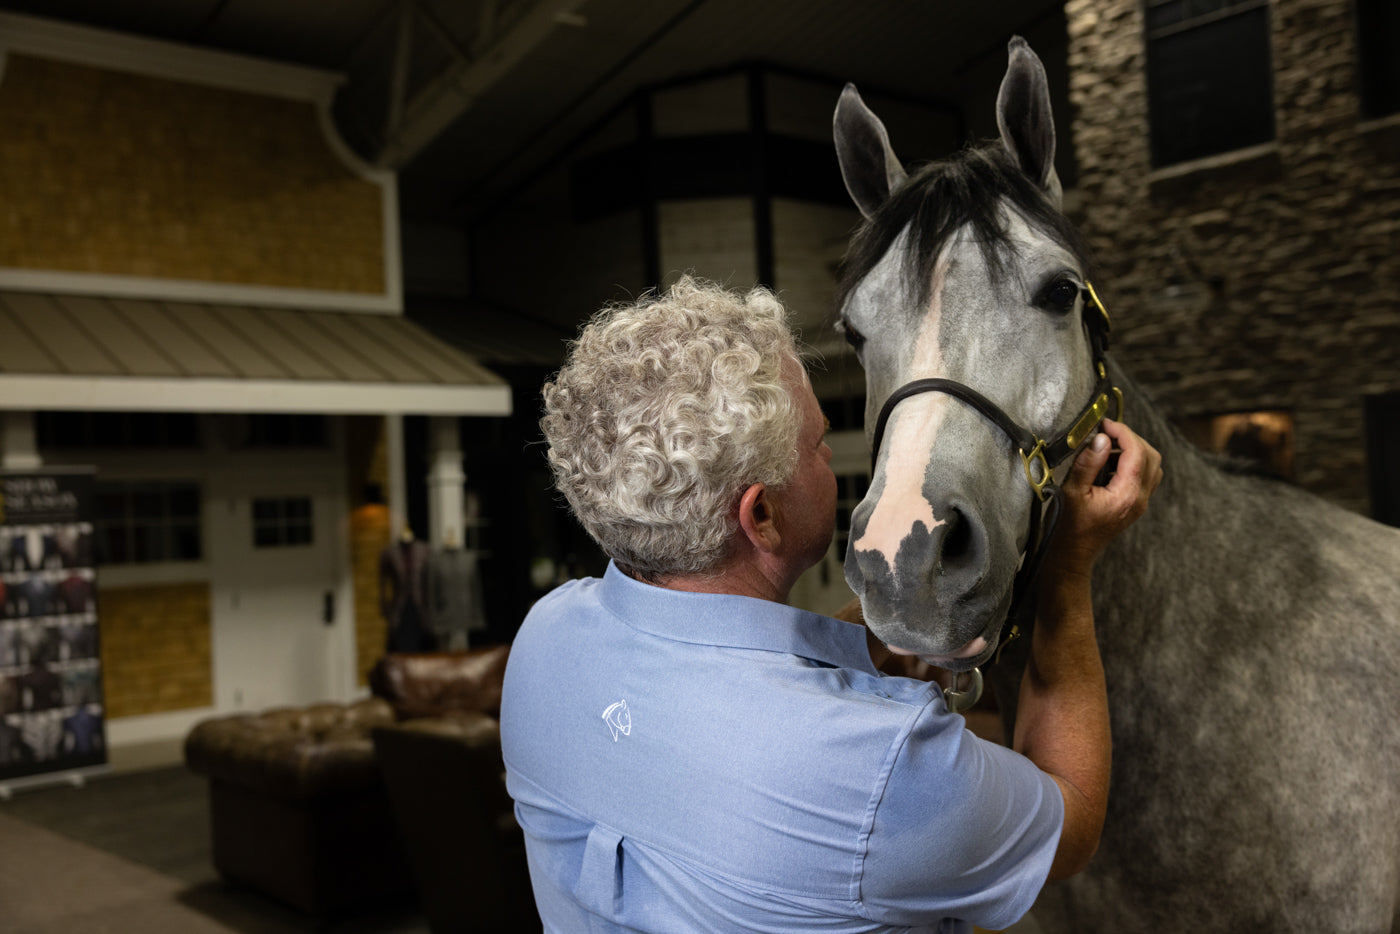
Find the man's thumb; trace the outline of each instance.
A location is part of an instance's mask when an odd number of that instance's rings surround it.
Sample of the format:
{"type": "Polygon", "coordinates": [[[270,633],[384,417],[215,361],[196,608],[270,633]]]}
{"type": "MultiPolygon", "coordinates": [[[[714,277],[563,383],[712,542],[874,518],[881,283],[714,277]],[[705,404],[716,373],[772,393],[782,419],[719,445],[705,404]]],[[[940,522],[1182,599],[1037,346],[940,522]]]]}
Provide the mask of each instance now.
{"type": "Polygon", "coordinates": [[[1107,463],[1110,455],[1111,447],[1110,438],[1105,434],[1100,432],[1095,434],[1089,445],[1084,448],[1076,458],[1069,476],[1066,480],[1066,486],[1074,486],[1080,488],[1086,488],[1092,485],[1095,479],[1107,463]]]}

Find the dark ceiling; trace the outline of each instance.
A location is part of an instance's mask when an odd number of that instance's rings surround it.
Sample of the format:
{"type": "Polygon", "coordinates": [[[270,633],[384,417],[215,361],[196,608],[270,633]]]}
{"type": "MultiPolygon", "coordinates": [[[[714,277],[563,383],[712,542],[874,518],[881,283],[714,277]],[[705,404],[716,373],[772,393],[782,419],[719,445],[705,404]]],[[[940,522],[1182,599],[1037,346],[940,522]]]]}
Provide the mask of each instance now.
{"type": "Polygon", "coordinates": [[[1002,67],[1006,38],[1060,15],[1060,0],[497,0],[0,0],[0,9],[325,69],[346,75],[334,109],[343,137],[368,160],[399,171],[401,211],[406,222],[464,223],[560,156],[574,139],[645,85],[747,62],[766,62],[786,69],[855,82],[864,89],[936,104],[965,98],[969,76],[993,59],[1002,67]]]}

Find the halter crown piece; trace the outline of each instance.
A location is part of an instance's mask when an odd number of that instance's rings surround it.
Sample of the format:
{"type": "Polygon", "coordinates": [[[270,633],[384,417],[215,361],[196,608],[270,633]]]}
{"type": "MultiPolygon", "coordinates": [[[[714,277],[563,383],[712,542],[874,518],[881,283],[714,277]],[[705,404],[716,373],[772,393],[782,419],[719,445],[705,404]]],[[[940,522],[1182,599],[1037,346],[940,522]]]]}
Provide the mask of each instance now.
{"type": "MultiPolygon", "coordinates": [[[[1029,630],[1033,619],[1034,599],[1028,597],[1046,552],[1060,513],[1060,489],[1054,479],[1054,470],[1071,456],[1093,435],[1109,412],[1110,399],[1114,405],[1114,420],[1122,419],[1123,395],[1107,375],[1105,360],[1111,327],[1111,318],[1090,282],[1086,282],[1081,294],[1085,306],[1084,325],[1089,337],[1097,380],[1089,402],[1065,430],[1048,442],[1023,427],[985,396],[961,382],[939,378],[916,379],[896,389],[884,403],[877,419],[873,437],[871,471],[873,477],[886,425],[897,403],[924,392],[942,392],[964,401],[1000,429],[1018,449],[1028,483],[1037,500],[1032,505],[1025,552],[1013,586],[1013,596],[1007,619],[1011,625],[997,652],[996,659],[1007,644],[1029,630]]],[[[973,683],[969,691],[957,691],[957,676],[943,694],[948,708],[955,712],[971,708],[980,698],[982,687],[981,671],[973,668],[973,683]]]]}

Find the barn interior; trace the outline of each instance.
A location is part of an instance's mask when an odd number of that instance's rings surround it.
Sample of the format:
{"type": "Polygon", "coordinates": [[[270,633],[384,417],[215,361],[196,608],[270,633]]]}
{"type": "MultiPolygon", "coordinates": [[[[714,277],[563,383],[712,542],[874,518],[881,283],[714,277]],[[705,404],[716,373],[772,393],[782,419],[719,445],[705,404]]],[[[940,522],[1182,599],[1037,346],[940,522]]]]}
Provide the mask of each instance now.
{"type": "Polygon", "coordinates": [[[563,580],[602,573],[606,560],[553,493],[538,428],[539,390],[591,314],[693,274],[741,289],[761,283],[781,295],[821,365],[812,380],[829,422],[840,497],[831,552],[794,588],[793,603],[828,614],[846,602],[843,531],[869,483],[863,372],[830,326],[837,274],[859,216],[846,193],[831,143],[831,110],[847,81],[881,114],[906,165],[997,135],[994,105],[1011,35],[1027,37],[1049,74],[1065,209],[1091,242],[1118,352],[1186,437],[1365,516],[1400,526],[1400,22],[1385,2],[1053,0],[948,3],[700,0],[0,0],[0,175],[7,195],[0,244],[0,453],[5,489],[0,675],[13,745],[0,746],[0,822],[26,843],[0,852],[0,904],[23,905],[24,931],[85,929],[104,917],[118,930],[383,931],[532,928],[511,840],[480,824],[503,807],[465,727],[376,758],[372,730],[421,717],[453,682],[466,705],[489,715],[508,644],[532,603],[563,580]],[[354,732],[344,771],[283,783],[217,764],[189,742],[203,723],[315,707],[289,729],[354,732]],[[450,634],[395,646],[398,554],[467,564],[474,582],[450,634]],[[486,891],[445,893],[429,867],[451,856],[481,862],[486,891]],[[230,825],[292,836],[274,858],[227,834],[230,825]],[[375,825],[319,808],[364,793],[374,797],[375,825]],[[401,668],[393,655],[450,648],[443,671],[401,668]],[[58,675],[51,705],[33,699],[36,667],[58,675]],[[445,773],[470,796],[431,786],[426,774],[445,773]]]}

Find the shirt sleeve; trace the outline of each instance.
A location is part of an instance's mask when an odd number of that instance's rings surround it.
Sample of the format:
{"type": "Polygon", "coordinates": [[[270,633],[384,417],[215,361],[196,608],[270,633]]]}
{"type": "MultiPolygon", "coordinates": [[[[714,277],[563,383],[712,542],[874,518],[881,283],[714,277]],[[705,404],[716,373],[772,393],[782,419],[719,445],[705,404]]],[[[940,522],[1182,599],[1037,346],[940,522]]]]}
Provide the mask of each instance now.
{"type": "Polygon", "coordinates": [[[885,923],[915,925],[942,918],[958,918],[997,931],[1015,922],[1030,908],[1048,876],[1063,825],[1063,798],[1054,780],[1016,752],[980,739],[966,729],[962,717],[949,713],[938,698],[922,709],[907,731],[891,748],[883,785],[876,793],[860,878],[860,899],[870,918],[885,923]]]}

